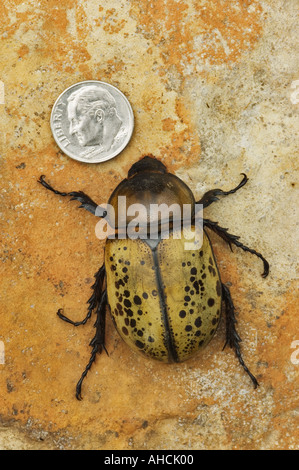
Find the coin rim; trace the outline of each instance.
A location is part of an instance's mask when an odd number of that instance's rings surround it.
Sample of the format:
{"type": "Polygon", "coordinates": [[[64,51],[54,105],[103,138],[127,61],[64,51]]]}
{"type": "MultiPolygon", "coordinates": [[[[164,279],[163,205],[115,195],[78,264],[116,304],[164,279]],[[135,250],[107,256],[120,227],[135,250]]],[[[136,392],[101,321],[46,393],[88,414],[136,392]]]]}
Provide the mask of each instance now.
{"type": "Polygon", "coordinates": [[[50,125],[53,137],[57,145],[61,151],[74,160],[79,161],[84,163],[93,164],[101,163],[109,160],[115,157],[123,151],[129,143],[131,139],[134,129],[135,122],[134,121],[134,115],[132,107],[129,101],[125,95],[118,88],[113,85],[109,83],[97,80],[89,80],[85,81],[78,82],[65,89],[59,96],[56,100],[52,108],[50,119],[50,125]],[[118,148],[115,152],[104,158],[99,161],[88,161],[79,157],[75,157],[70,154],[66,149],[61,148],[60,144],[56,138],[53,125],[54,125],[53,118],[54,110],[58,102],[64,94],[73,88],[83,84],[91,84],[93,83],[98,84],[102,84],[114,89],[118,94],[122,95],[128,107],[130,118],[131,116],[132,122],[131,130],[128,134],[127,138],[122,146],[118,148]]]}

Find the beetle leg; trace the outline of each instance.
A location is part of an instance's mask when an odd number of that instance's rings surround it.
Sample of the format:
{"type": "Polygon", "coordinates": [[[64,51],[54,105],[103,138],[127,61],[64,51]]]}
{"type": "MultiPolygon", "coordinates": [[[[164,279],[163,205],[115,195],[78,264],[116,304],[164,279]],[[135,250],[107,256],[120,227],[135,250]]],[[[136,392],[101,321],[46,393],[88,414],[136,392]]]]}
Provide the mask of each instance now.
{"type": "Polygon", "coordinates": [[[249,376],[255,388],[259,385],[257,380],[245,364],[242,357],[239,343],[242,341],[236,330],[236,325],[237,321],[235,317],[235,308],[231,296],[229,288],[224,284],[222,284],[222,289],[223,299],[225,303],[226,309],[226,342],[223,349],[225,348],[227,344],[234,350],[239,362],[249,376]]]}
{"type": "Polygon", "coordinates": [[[263,261],[264,268],[264,272],[262,273],[262,277],[266,277],[269,273],[269,264],[267,260],[258,252],[242,244],[239,240],[240,237],[229,233],[227,228],[220,227],[217,222],[214,222],[208,219],[203,219],[203,226],[208,228],[212,230],[224,240],[228,243],[232,251],[232,244],[233,244],[245,251],[255,255],[263,261]]]}
{"type": "Polygon", "coordinates": [[[76,191],[67,193],[56,190],[47,182],[45,181],[45,177],[43,174],[38,181],[42,186],[56,194],[64,197],[69,196],[71,197],[71,200],[78,200],[81,204],[78,208],[83,208],[91,213],[100,217],[105,217],[107,214],[107,212],[97,204],[87,195],[83,191],[75,192],[76,191]]]}
{"type": "Polygon", "coordinates": [[[97,307],[99,297],[101,293],[105,276],[105,265],[103,264],[99,270],[95,275],[95,282],[92,287],[93,293],[87,303],[89,304],[88,311],[86,317],[81,321],[75,322],[63,315],[63,309],[59,309],[57,313],[60,319],[77,327],[77,326],[84,325],[91,317],[93,310],[97,307]]]}
{"type": "Polygon", "coordinates": [[[204,208],[208,206],[214,202],[219,200],[220,199],[216,196],[226,196],[234,193],[243,186],[245,185],[248,180],[248,178],[246,174],[242,173],[243,177],[242,181],[240,182],[238,186],[229,191],[224,191],[220,189],[216,189],[206,192],[203,196],[196,204],[202,204],[204,208]]]}
{"type": "Polygon", "coordinates": [[[90,346],[92,346],[92,350],[90,359],[80,379],[77,384],[76,389],[76,397],[78,400],[82,400],[81,392],[82,384],[96,357],[96,353],[101,353],[103,349],[108,353],[105,347],[105,324],[106,316],[107,294],[105,289],[101,295],[101,297],[96,311],[97,319],[95,323],[96,333],[94,337],[90,342],[90,346]]]}

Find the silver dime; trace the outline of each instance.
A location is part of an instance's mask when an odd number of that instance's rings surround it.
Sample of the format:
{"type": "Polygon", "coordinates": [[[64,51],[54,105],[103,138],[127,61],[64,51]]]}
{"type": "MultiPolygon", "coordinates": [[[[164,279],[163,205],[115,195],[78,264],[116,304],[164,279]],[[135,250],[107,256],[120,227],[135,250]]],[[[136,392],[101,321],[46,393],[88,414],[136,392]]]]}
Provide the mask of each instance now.
{"type": "Polygon", "coordinates": [[[61,150],[70,157],[81,162],[94,163],[106,161],[116,156],[126,147],[132,136],[134,125],[134,115],[130,104],[126,97],[115,87],[107,83],[99,81],[84,81],[73,85],[64,91],[55,102],[51,115],[51,127],[54,138],[61,150]]]}

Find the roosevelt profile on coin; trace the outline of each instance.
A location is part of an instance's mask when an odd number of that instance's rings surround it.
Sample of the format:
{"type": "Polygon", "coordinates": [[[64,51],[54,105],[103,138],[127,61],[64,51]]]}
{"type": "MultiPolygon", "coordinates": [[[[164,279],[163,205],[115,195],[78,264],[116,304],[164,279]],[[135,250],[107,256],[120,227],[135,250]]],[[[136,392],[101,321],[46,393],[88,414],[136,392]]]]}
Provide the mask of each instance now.
{"type": "Polygon", "coordinates": [[[70,123],[69,131],[71,135],[75,135],[81,147],[100,146],[103,151],[109,151],[118,135],[121,130],[122,122],[117,112],[116,102],[113,96],[105,89],[97,86],[86,86],[75,91],[69,96],[67,109],[68,113],[68,119],[70,123]]]}

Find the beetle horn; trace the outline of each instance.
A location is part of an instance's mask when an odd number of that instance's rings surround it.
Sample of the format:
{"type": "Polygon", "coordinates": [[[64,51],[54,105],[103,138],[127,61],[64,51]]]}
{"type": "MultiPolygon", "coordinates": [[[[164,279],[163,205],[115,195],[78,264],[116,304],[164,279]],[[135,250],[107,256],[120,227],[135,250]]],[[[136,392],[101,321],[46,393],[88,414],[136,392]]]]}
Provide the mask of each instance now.
{"type": "Polygon", "coordinates": [[[128,173],[129,178],[140,172],[153,172],[166,173],[167,171],[166,166],[159,160],[155,157],[151,155],[147,155],[135,163],[133,164],[128,173]]]}

